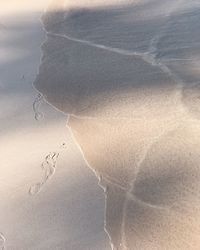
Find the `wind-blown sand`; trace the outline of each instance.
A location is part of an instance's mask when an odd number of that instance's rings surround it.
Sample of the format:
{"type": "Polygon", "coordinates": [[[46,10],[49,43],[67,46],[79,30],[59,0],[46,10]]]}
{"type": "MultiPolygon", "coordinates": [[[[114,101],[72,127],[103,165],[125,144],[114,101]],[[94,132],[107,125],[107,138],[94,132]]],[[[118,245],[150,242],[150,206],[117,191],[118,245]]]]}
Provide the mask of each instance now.
{"type": "Polygon", "coordinates": [[[47,33],[47,39],[42,47],[43,56],[39,72],[34,84],[37,89],[45,96],[46,100],[58,109],[70,115],[68,125],[83,154],[88,165],[95,173],[100,180],[100,184],[104,189],[106,198],[105,229],[109,236],[112,248],[125,250],[138,249],[200,249],[200,216],[199,183],[200,179],[199,158],[199,91],[200,72],[198,68],[199,60],[199,12],[200,4],[196,1],[140,1],[122,2],[118,5],[106,6],[73,6],[63,5],[63,11],[47,12],[43,18],[43,23],[47,33]]]}

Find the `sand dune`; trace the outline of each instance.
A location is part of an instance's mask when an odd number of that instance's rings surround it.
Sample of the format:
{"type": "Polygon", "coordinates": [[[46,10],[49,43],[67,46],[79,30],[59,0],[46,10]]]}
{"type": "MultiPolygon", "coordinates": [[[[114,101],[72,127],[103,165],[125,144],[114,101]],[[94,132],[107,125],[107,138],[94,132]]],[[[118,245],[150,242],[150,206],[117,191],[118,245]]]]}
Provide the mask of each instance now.
{"type": "Polygon", "coordinates": [[[112,248],[125,250],[138,249],[199,249],[200,245],[199,233],[200,231],[198,218],[200,209],[199,192],[199,157],[198,153],[199,137],[199,111],[198,106],[199,84],[199,72],[197,67],[199,58],[199,23],[195,21],[200,17],[196,8],[200,6],[193,0],[189,4],[185,1],[141,1],[137,3],[131,2],[108,7],[104,6],[93,8],[81,5],[54,13],[47,13],[43,18],[44,26],[47,32],[47,39],[43,46],[43,56],[39,73],[34,84],[37,89],[45,96],[46,100],[60,110],[71,115],[68,125],[83,154],[88,165],[96,174],[106,194],[105,229],[109,236],[112,248]]]}
{"type": "Polygon", "coordinates": [[[38,74],[32,72],[39,62],[39,45],[24,47],[34,40],[34,14],[28,22],[26,14],[20,24],[15,21],[10,22],[3,18],[0,33],[7,27],[8,34],[3,36],[3,52],[0,63],[3,67],[0,88],[8,95],[1,99],[2,109],[2,128],[0,148],[2,152],[2,159],[0,189],[3,202],[0,206],[0,212],[4,214],[0,222],[0,248],[5,246],[9,249],[66,249],[105,250],[110,248],[114,250],[198,250],[200,246],[200,189],[199,148],[200,144],[199,99],[200,69],[199,1],[174,0],[100,1],[79,1],[52,1],[50,5],[45,1],[28,4],[23,1],[13,1],[12,6],[5,1],[0,15],[9,17],[20,10],[24,13],[37,12],[46,9],[42,17],[43,28],[46,32],[46,40],[38,35],[42,43],[42,55],[38,74]],[[20,38],[18,31],[22,29],[29,30],[29,25],[33,36],[20,38]],[[12,69],[12,79],[5,75],[5,63],[12,69]],[[27,80],[33,81],[38,94],[27,87],[27,80]],[[14,85],[11,84],[20,70],[20,75],[14,85]],[[37,59],[31,52],[37,48],[37,59]],[[27,107],[33,108],[33,112],[30,120],[30,111],[27,107]],[[30,102],[33,92],[37,98],[30,102]]]}

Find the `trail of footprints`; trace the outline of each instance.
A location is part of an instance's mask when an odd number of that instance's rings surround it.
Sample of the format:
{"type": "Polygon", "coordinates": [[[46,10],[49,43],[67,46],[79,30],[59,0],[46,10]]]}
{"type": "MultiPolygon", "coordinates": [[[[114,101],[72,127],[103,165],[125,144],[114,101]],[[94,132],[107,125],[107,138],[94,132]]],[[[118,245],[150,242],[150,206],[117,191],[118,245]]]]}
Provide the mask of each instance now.
{"type": "MultiPolygon", "coordinates": [[[[58,159],[60,154],[60,150],[55,152],[56,151],[51,152],[45,156],[45,158],[41,165],[42,171],[43,169],[43,177],[41,181],[36,183],[30,187],[29,191],[29,195],[34,195],[39,193],[47,181],[54,175],[56,168],[58,159]]],[[[39,110],[42,102],[43,102],[44,98],[42,94],[40,93],[38,93],[33,103],[33,107],[34,117],[36,121],[38,121],[44,116],[42,112],[39,110]]],[[[63,149],[64,148],[66,144],[64,142],[60,147],[60,149],[63,149]]]]}
{"type": "MultiPolygon", "coordinates": [[[[56,151],[58,152],[51,152],[48,154],[46,156],[44,160],[41,165],[41,167],[43,171],[43,176],[41,181],[36,183],[30,187],[29,191],[29,195],[35,195],[39,193],[42,189],[46,182],[50,180],[54,174],[56,170],[57,164],[58,159],[60,155],[60,151],[56,151]]],[[[63,143],[60,148],[62,148],[61,149],[65,147],[65,143],[63,143]]]]}
{"type": "Polygon", "coordinates": [[[36,97],[33,103],[33,107],[34,115],[35,120],[38,121],[43,117],[43,114],[39,109],[41,105],[41,104],[44,99],[43,95],[39,93],[36,97]]]}
{"type": "MultiPolygon", "coordinates": [[[[174,11],[183,0],[179,0],[171,12],[168,17],[168,21],[157,36],[153,38],[150,42],[149,48],[147,52],[141,53],[114,48],[109,47],[99,44],[92,43],[92,42],[79,39],[72,37],[66,35],[47,32],[49,36],[50,35],[59,37],[64,38],[76,42],[85,44],[89,46],[96,47],[105,50],[111,51],[115,53],[126,55],[135,56],[140,56],[144,60],[150,64],[157,66],[164,72],[168,74],[177,84],[177,92],[179,92],[181,98],[182,93],[182,89],[186,83],[180,78],[180,76],[170,70],[169,67],[162,62],[158,59],[156,57],[158,43],[163,36],[170,25],[170,17],[174,11]]],[[[45,158],[41,166],[44,172],[44,175],[42,181],[37,183],[30,188],[29,193],[30,195],[34,195],[40,192],[42,188],[48,180],[52,177],[55,172],[58,158],[59,158],[60,152],[50,152],[45,158]]],[[[127,199],[124,204],[123,215],[123,219],[121,227],[121,245],[118,247],[121,249],[128,249],[124,233],[125,221],[125,216],[127,203],[127,199]]],[[[38,110],[43,99],[43,97],[40,93],[36,98],[33,104],[33,108],[35,115],[35,119],[38,120],[41,118],[42,114],[38,110]]],[[[130,188],[127,193],[132,193],[134,186],[134,181],[130,188]]],[[[145,155],[144,157],[140,163],[139,168],[145,158],[145,155]]],[[[111,244],[113,250],[117,248],[111,244]]],[[[156,141],[160,139],[161,138],[156,138],[156,141]]],[[[112,244],[112,240],[109,236],[111,242],[112,244]]]]}

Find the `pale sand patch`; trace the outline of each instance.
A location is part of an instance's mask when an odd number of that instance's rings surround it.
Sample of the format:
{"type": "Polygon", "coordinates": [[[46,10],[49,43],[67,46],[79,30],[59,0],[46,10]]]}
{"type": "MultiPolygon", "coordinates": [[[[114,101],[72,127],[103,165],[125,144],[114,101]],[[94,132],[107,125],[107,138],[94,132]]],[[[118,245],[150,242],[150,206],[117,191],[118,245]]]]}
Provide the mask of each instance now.
{"type": "Polygon", "coordinates": [[[26,249],[34,250],[65,249],[69,246],[73,249],[109,249],[107,237],[103,229],[104,198],[95,178],[86,167],[82,157],[66,128],[67,117],[43,102],[38,108],[38,112],[42,112],[44,116],[36,122],[33,107],[34,100],[38,93],[32,87],[32,83],[36,75],[40,59],[40,46],[44,39],[44,34],[39,20],[41,13],[28,12],[4,17],[0,20],[4,23],[4,29],[0,31],[3,38],[0,45],[0,49],[5,52],[10,51],[10,60],[0,60],[0,118],[1,122],[0,129],[0,149],[1,155],[0,174],[0,248],[19,250],[26,249]],[[41,180],[43,176],[41,165],[47,155],[52,151],[61,152],[58,160],[55,173],[42,189],[38,195],[30,196],[29,191],[30,187],[41,180]],[[20,57],[15,58],[15,51],[20,51],[20,57]],[[61,149],[62,143],[66,143],[66,149],[61,149]],[[24,51],[28,53],[24,57],[24,51]]]}

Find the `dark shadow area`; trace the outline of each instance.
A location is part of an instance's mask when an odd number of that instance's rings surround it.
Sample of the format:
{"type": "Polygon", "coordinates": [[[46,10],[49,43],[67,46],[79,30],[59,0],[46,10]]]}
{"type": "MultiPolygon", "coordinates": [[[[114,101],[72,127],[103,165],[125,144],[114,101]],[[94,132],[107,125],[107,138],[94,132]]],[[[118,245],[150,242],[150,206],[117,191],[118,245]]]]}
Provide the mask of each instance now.
{"type": "Polygon", "coordinates": [[[65,11],[64,13],[58,11],[54,13],[48,13],[42,17],[45,29],[49,32],[60,33],[81,39],[88,40],[98,44],[102,44],[106,46],[115,47],[128,50],[145,51],[148,49],[150,39],[159,32],[161,28],[165,23],[167,19],[165,15],[170,10],[164,9],[165,5],[174,6],[174,1],[168,1],[167,4],[157,0],[152,1],[142,2],[138,4],[132,3],[126,3],[122,5],[109,7],[83,8],[70,9],[65,11]]]}
{"type": "MultiPolygon", "coordinates": [[[[192,40],[185,39],[184,37],[191,37],[193,29],[198,30],[198,11],[194,9],[194,17],[190,17],[192,12],[172,12],[170,19],[167,15],[162,15],[163,7],[167,4],[155,1],[153,2],[136,6],[130,5],[106,9],[101,8],[93,9],[80,9],[61,12],[49,13],[43,16],[44,27],[48,32],[47,40],[42,47],[43,55],[39,73],[34,83],[35,87],[44,95],[48,102],[66,113],[74,114],[80,116],[86,116],[133,117],[141,107],[148,107],[153,116],[157,116],[170,112],[174,112],[172,106],[174,93],[177,88],[177,78],[184,80],[187,73],[191,75],[188,68],[184,70],[184,75],[176,70],[172,63],[166,63],[172,74],[168,73],[161,69],[158,63],[175,56],[179,61],[185,56],[189,57],[187,50],[180,52],[182,44],[179,40],[184,41],[189,46],[193,46],[192,40]],[[131,52],[150,52],[149,50],[154,40],[157,47],[155,53],[158,64],[144,61],[141,57],[132,55],[131,52]],[[130,51],[130,55],[114,52],[109,49],[116,48],[126,51],[130,51]],[[155,115],[152,107],[157,105],[162,110],[155,115]],[[108,47],[97,48],[94,44],[108,46],[108,47]],[[152,17],[147,15],[151,10],[155,15],[152,17]],[[161,12],[156,13],[155,9],[161,8],[161,12]],[[80,39],[80,41],[73,41],[73,38],[80,39]],[[65,35],[72,37],[72,40],[68,39],[65,35]],[[166,51],[162,56],[162,50],[166,51]],[[84,44],[84,40],[89,42],[84,44]],[[172,49],[173,44],[176,49],[172,49]]],[[[191,55],[197,54],[197,48],[188,52],[191,55]]],[[[192,82],[200,78],[198,75],[194,75],[192,82]]],[[[196,41],[198,37],[198,32],[195,32],[196,41]]],[[[168,4],[173,5],[173,1],[168,4]]]]}

